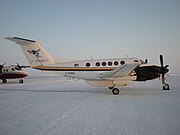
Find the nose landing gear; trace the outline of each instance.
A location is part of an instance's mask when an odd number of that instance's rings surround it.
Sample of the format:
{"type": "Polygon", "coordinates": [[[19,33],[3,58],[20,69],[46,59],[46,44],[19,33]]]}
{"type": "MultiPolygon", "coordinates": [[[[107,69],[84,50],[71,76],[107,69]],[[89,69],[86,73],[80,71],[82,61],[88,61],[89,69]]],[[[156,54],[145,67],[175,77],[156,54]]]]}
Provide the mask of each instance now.
{"type": "Polygon", "coordinates": [[[163,90],[170,90],[169,86],[170,85],[166,83],[164,84],[163,85],[163,90]]]}
{"type": "MultiPolygon", "coordinates": [[[[1,79],[3,83],[7,83],[7,79],[3,78],[4,79],[1,79]]],[[[24,82],[23,79],[19,79],[21,80],[17,81],[21,84],[24,82]]]]}

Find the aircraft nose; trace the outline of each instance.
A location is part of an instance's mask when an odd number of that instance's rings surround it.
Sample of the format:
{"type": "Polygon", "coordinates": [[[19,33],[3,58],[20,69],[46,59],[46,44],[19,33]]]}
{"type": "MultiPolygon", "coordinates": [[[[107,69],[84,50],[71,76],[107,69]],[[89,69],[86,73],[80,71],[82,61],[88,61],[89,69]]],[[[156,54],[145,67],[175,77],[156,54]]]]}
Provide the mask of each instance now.
{"type": "Polygon", "coordinates": [[[168,70],[166,67],[162,67],[164,68],[161,68],[161,72],[160,70],[161,74],[165,74],[169,72],[169,68],[168,70]]]}
{"type": "Polygon", "coordinates": [[[24,77],[28,76],[28,73],[24,71],[23,70],[22,77],[24,77]]]}

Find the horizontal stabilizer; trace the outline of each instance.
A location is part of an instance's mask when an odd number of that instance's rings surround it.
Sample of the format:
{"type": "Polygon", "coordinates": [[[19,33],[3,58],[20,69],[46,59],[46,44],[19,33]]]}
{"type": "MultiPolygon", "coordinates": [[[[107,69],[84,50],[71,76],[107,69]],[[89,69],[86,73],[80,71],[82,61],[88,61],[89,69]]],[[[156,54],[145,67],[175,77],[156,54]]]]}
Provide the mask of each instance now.
{"type": "Polygon", "coordinates": [[[16,37],[6,37],[5,39],[12,41],[18,44],[24,44],[33,43],[38,42],[33,40],[27,39],[16,37]]]}

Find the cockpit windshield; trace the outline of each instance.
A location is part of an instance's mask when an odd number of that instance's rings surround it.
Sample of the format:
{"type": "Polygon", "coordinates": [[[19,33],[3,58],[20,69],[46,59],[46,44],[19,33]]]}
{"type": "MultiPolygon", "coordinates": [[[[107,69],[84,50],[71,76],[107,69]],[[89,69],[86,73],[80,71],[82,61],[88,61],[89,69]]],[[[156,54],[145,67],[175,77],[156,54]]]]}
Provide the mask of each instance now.
{"type": "Polygon", "coordinates": [[[144,61],[140,59],[140,63],[142,64],[146,64],[145,63],[144,61]]]}
{"type": "Polygon", "coordinates": [[[15,67],[16,70],[22,70],[18,67],[15,67]]]}

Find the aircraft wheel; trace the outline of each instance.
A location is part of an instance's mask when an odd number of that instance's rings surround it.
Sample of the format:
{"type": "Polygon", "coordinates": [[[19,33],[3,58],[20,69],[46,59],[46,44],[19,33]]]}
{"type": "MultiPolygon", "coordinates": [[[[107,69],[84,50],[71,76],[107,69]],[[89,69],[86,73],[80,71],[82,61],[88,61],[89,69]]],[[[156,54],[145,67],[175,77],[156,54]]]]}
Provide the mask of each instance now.
{"type": "Polygon", "coordinates": [[[114,95],[118,95],[119,93],[119,89],[115,88],[112,90],[112,92],[114,95]]]}
{"type": "Polygon", "coordinates": [[[21,80],[20,78],[19,83],[21,83],[22,85],[23,81],[22,78],[21,80]]]}
{"type": "Polygon", "coordinates": [[[7,83],[7,80],[6,79],[2,79],[3,84],[4,83],[7,83]]]}
{"type": "Polygon", "coordinates": [[[169,85],[170,84],[166,84],[163,86],[163,90],[170,90],[169,85]]]}

